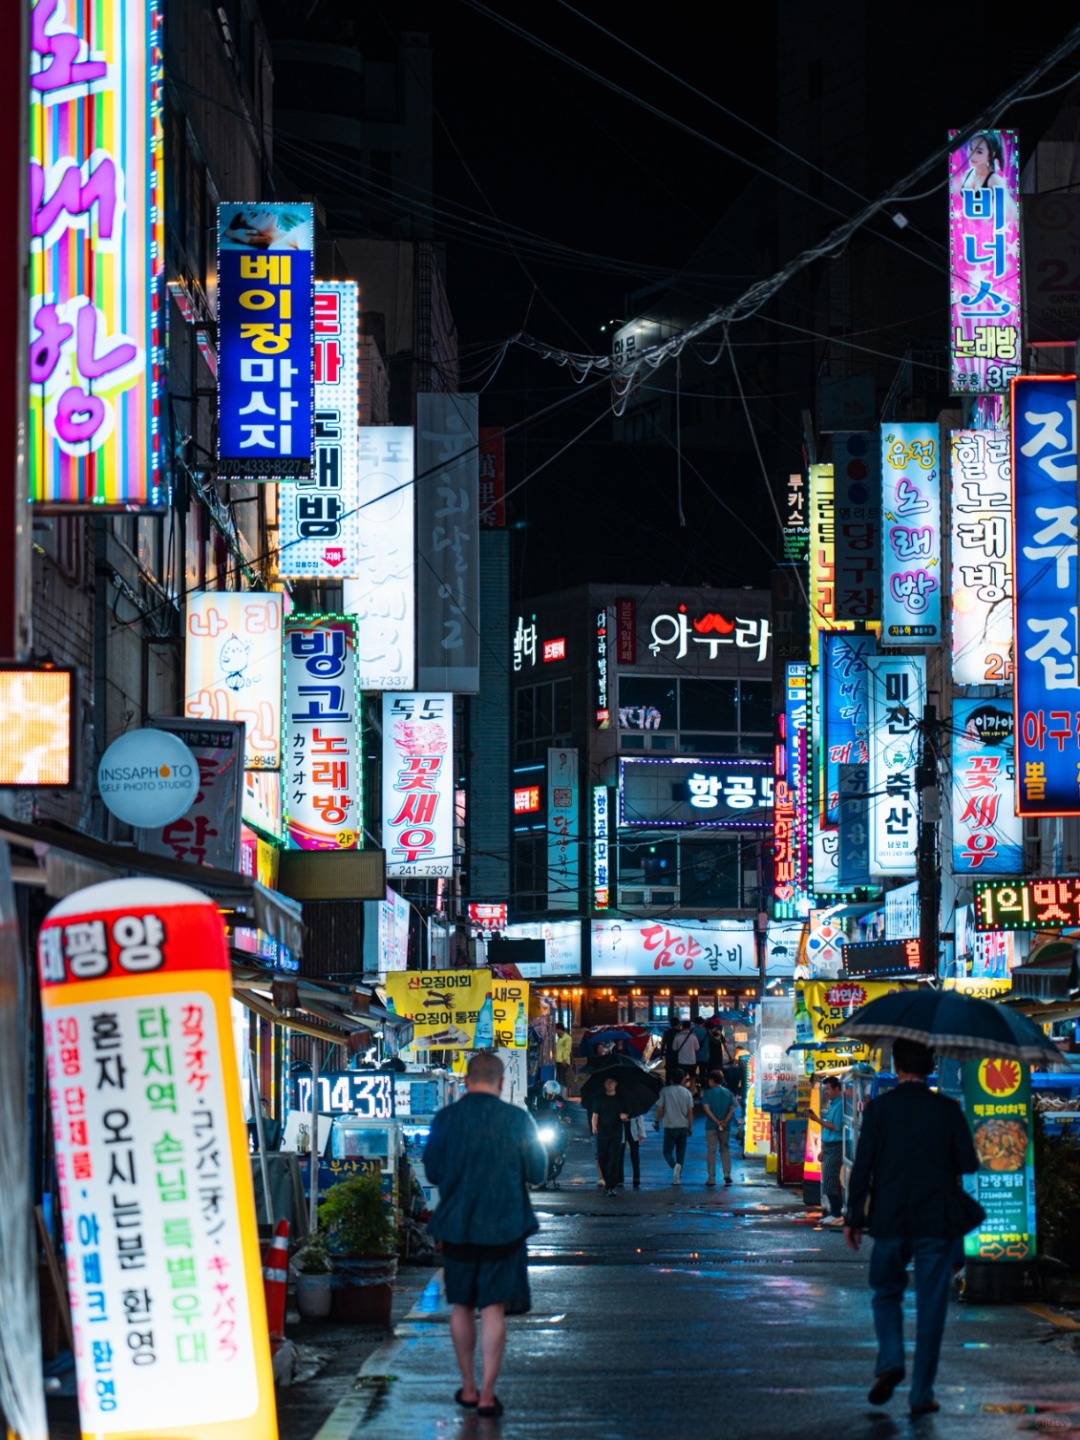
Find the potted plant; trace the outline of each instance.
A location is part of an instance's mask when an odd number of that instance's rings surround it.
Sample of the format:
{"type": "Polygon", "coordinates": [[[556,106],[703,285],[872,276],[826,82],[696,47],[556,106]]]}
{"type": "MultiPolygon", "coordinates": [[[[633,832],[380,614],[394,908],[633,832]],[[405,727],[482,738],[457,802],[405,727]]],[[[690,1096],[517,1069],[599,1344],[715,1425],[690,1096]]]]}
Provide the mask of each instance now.
{"type": "Polygon", "coordinates": [[[315,1234],[294,1256],[296,1304],[300,1315],[307,1319],[326,1319],[330,1314],[332,1299],[332,1260],[326,1243],[322,1236],[315,1234]]]}
{"type": "Polygon", "coordinates": [[[389,1326],[394,1282],[397,1269],[397,1235],[392,1213],[383,1195],[379,1174],[357,1176],[337,1183],[328,1190],[319,1207],[320,1226],[325,1232],[333,1268],[331,1316],[339,1320],[389,1326]]]}

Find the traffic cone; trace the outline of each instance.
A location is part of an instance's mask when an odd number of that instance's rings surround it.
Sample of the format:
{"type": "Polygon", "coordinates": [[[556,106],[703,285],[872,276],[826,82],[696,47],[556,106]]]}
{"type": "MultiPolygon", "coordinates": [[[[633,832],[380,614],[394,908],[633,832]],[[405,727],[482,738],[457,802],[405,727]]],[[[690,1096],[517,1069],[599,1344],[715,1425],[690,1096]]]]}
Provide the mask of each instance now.
{"type": "Polygon", "coordinates": [[[263,1278],[269,1333],[272,1346],[279,1344],[284,1340],[284,1326],[286,1313],[288,1245],[289,1225],[287,1220],[281,1219],[277,1224],[274,1236],[264,1256],[263,1278]]]}

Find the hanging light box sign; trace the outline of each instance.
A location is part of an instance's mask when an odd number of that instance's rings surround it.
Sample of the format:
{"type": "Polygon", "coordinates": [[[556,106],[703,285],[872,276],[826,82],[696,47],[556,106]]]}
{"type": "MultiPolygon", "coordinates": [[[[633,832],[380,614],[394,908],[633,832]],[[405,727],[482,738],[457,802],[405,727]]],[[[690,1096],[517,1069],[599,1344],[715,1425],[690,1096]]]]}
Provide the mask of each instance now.
{"type": "Polygon", "coordinates": [[[867,662],[870,676],[870,763],[871,869],[875,874],[912,875],[916,873],[919,802],[914,775],[919,762],[920,732],[926,697],[926,660],[924,655],[871,657],[867,662]]]}
{"type": "Polygon", "coordinates": [[[138,729],[121,736],[108,747],[99,764],[97,776],[99,793],[107,809],[123,822],[136,827],[151,828],[168,825],[186,813],[194,802],[199,789],[199,767],[195,756],[182,739],[161,729],[138,729]]]}
{"type": "Polygon", "coordinates": [[[955,874],[1012,875],[1023,869],[1023,820],[1014,813],[1014,714],[1012,700],[956,699],[953,703],[952,732],[953,816],[953,869],[955,874]]]}
{"type": "Polygon", "coordinates": [[[362,824],[362,768],[360,710],[361,698],[357,683],[357,624],[352,617],[333,615],[293,615],[286,619],[284,647],[287,750],[284,762],[284,793],[288,849],[324,850],[356,849],[360,843],[362,824]]]}
{"type": "Polygon", "coordinates": [[[935,424],[915,423],[883,426],[881,436],[883,503],[883,572],[882,643],[895,646],[937,644],[941,638],[941,479],[938,430],[935,424]]]}
{"type": "Polygon", "coordinates": [[[449,877],[453,872],[453,695],[446,693],[384,694],[382,704],[383,757],[382,772],[383,841],[389,876],[449,877]]]}
{"type": "Polygon", "coordinates": [[[278,769],[281,763],[282,624],[283,598],[281,593],[233,592],[197,592],[188,597],[186,619],[185,675],[185,717],[202,720],[228,720],[245,723],[245,769],[278,769]]]}
{"type": "Polygon", "coordinates": [[[231,1021],[231,972],[223,922],[213,901],[191,888],[160,880],[129,879],[100,884],[68,896],[47,915],[38,938],[38,966],[59,1196],[71,1305],[80,1420],[84,1434],[101,1437],[197,1434],[205,1440],[275,1440],[274,1395],[248,1143],[231,1021]]]}
{"type": "Polygon", "coordinates": [[[1013,535],[1011,450],[1009,432],[951,431],[951,612],[953,681],[958,686],[1008,683],[1012,675],[1013,633],[1013,535]]]}

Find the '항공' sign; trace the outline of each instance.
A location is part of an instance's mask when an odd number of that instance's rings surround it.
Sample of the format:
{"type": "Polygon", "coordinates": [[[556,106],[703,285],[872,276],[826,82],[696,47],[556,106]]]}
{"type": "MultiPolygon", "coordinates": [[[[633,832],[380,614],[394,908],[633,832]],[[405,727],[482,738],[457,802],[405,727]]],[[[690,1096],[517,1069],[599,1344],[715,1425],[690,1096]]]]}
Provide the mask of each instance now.
{"type": "Polygon", "coordinates": [[[214,902],[191,888],[163,880],[110,881],[75,893],[52,908],[39,933],[38,958],[44,1035],[82,1431],[97,1436],[197,1433],[204,1440],[275,1440],[273,1387],[249,1158],[230,1015],[231,979],[223,924],[214,902]]]}

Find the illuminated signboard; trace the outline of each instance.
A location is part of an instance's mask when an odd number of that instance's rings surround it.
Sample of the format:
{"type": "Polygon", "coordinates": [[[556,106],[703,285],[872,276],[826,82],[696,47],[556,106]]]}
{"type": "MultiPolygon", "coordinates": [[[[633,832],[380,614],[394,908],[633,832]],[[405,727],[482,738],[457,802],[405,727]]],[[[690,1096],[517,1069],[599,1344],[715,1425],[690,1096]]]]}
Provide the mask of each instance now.
{"type": "Polygon", "coordinates": [[[480,631],[479,482],[478,395],[446,391],[430,393],[422,391],[416,396],[417,512],[417,547],[422,560],[417,569],[418,610],[423,622],[417,632],[417,686],[422,689],[470,693],[479,692],[480,631]]]}
{"type": "Polygon", "coordinates": [[[1009,1059],[989,1058],[962,1064],[964,1112],[971,1129],[979,1165],[976,1174],[963,1176],[961,1181],[987,1213],[983,1222],[963,1239],[965,1257],[990,1262],[1016,1262],[1030,1259],[1036,1252],[1036,1211],[1033,1120],[1030,1067],[1009,1059]]]}
{"type": "Polygon", "coordinates": [[[610,798],[607,786],[593,786],[593,870],[594,874],[593,909],[606,911],[610,902],[610,798]]]}
{"type": "Polygon", "coordinates": [[[314,218],[311,204],[223,204],[218,207],[218,475],[250,481],[288,479],[311,473],[313,440],[314,316],[313,283],[314,218]]]}
{"type": "Polygon", "coordinates": [[[772,826],[775,776],[772,759],[742,756],[716,759],[705,758],[619,759],[619,824],[626,827],[667,828],[759,828],[772,826]]]}
{"type": "Polygon", "coordinates": [[[941,477],[938,428],[931,423],[884,425],[881,436],[883,499],[883,564],[882,639],[888,645],[936,644],[941,638],[941,477]]]}
{"type": "Polygon", "coordinates": [[[314,401],[315,405],[314,462],[312,472],[278,488],[280,572],[284,576],[304,578],[355,578],[359,564],[359,477],[357,417],[359,398],[358,331],[358,294],[355,282],[316,283],[314,301],[314,401]]]}
{"type": "Polygon", "coordinates": [[[396,876],[448,877],[453,874],[453,696],[449,694],[384,694],[382,704],[383,755],[382,784],[383,843],[387,856],[387,875],[396,876]]]}
{"type": "Polygon", "coordinates": [[[808,555],[810,531],[808,516],[806,482],[802,472],[789,473],[787,484],[783,544],[783,558],[786,563],[795,564],[804,563],[808,555]]]}
{"type": "Polygon", "coordinates": [[[1080,876],[1059,876],[1051,879],[1018,878],[1002,880],[974,882],[975,927],[978,931],[999,930],[1011,931],[1034,930],[1055,930],[1080,927],[1080,876]]]}
{"type": "Polygon", "coordinates": [[[480,525],[485,528],[503,528],[505,524],[505,433],[502,428],[481,426],[479,430],[479,471],[478,500],[480,525]]]}
{"type": "Polygon", "coordinates": [[[810,663],[816,666],[819,659],[818,637],[823,629],[837,629],[835,599],[834,473],[832,465],[812,465],[809,470],[809,489],[811,522],[809,560],[810,582],[810,663]]]}
{"type": "Polygon", "coordinates": [[[839,766],[867,764],[869,711],[867,659],[876,654],[876,641],[870,636],[826,632],[821,638],[823,649],[821,672],[824,687],[823,706],[822,768],[824,777],[823,794],[818,798],[825,824],[837,824],[839,808],[839,766]]]}
{"type": "Polygon", "coordinates": [[[653,655],[668,659],[682,660],[692,653],[712,661],[732,657],[732,650],[749,651],[754,653],[758,662],[764,664],[769,654],[770,623],[767,617],[728,617],[719,612],[708,612],[692,618],[685,604],[679,604],[676,613],[656,614],[651,623],[649,649],[653,655]],[[690,645],[706,648],[702,651],[691,652],[690,645]]]}
{"type": "MultiPolygon", "coordinates": [[[[375,1121],[385,1121],[394,1119],[394,1074],[390,1072],[344,1070],[340,1071],[320,1071],[318,1078],[318,1109],[320,1113],[348,1115],[356,1119],[375,1121]]],[[[294,1077],[293,1107],[304,1114],[310,1114],[312,1107],[312,1076],[308,1073],[294,1077]]]]}
{"type": "Polygon", "coordinates": [[[909,972],[919,972],[924,968],[921,961],[920,942],[916,937],[908,940],[861,942],[849,942],[844,946],[843,955],[844,972],[853,977],[887,974],[905,974],[909,972]]]}
{"type": "Polygon", "coordinates": [[[495,933],[505,931],[507,924],[507,912],[508,908],[506,903],[485,903],[471,902],[468,907],[469,921],[472,927],[486,933],[495,933]]]}
{"type": "Polygon", "coordinates": [[[837,874],[839,884],[844,887],[868,884],[870,879],[870,836],[868,802],[869,786],[869,768],[867,764],[842,764],[838,767],[837,874]]]}
{"type": "Polygon", "coordinates": [[[926,660],[924,655],[874,657],[867,661],[870,674],[870,761],[871,869],[875,874],[915,875],[919,802],[915,780],[922,740],[920,730],[926,696],[926,660]]]}
{"type": "Polygon", "coordinates": [[[542,656],[544,664],[566,659],[567,653],[565,636],[560,638],[543,642],[543,652],[542,656]]]}
{"type": "Polygon", "coordinates": [[[1080,684],[1077,655],[1077,525],[1076,390],[1074,378],[1016,378],[1012,388],[1015,596],[1014,686],[1016,725],[1017,812],[1022,815],[1080,814],[1080,684]]]}
{"type": "Polygon", "coordinates": [[[1014,713],[1011,697],[1005,700],[955,699],[953,703],[952,731],[953,869],[955,873],[1014,874],[1023,868],[1023,820],[1014,813],[1014,713]]]}
{"type": "Polygon", "coordinates": [[[609,728],[611,716],[610,702],[609,647],[609,617],[607,608],[598,611],[596,619],[596,658],[597,672],[596,725],[599,730],[609,728]]]}
{"type": "Polygon", "coordinates": [[[615,603],[616,635],[616,652],[618,665],[635,665],[637,661],[637,600],[631,597],[617,597],[615,603]]]}
{"type": "Polygon", "coordinates": [[[541,807],[541,792],[539,786],[517,788],[513,792],[513,812],[517,814],[538,812],[541,807]]]}
{"type": "Polygon", "coordinates": [[[358,432],[359,559],[354,580],[346,578],[343,585],[343,610],[358,621],[358,682],[362,690],[412,690],[416,682],[416,593],[414,437],[412,427],[364,426],[358,432]]]}
{"type": "Polygon", "coordinates": [[[785,705],[780,740],[775,756],[774,835],[775,842],[774,897],[773,913],[776,918],[792,918],[805,913],[809,906],[810,856],[807,826],[808,818],[806,729],[807,721],[807,665],[800,662],[787,662],[785,681],[785,705]]]}
{"type": "Polygon", "coordinates": [[[833,437],[834,478],[834,589],[835,611],[837,620],[876,621],[881,618],[881,508],[880,453],[876,435],[868,432],[838,432],[833,437]]]}
{"type": "Polygon", "coordinates": [[[38,503],[131,509],[164,503],[159,409],[161,388],[164,249],[162,121],[162,8],[152,0],[101,0],[96,5],[39,2],[29,10],[30,85],[29,172],[30,289],[29,422],[26,440],[30,498],[38,503]]]}
{"type": "Polygon", "coordinates": [[[977,132],[949,155],[949,233],[951,382],[953,393],[1004,392],[1020,370],[1021,304],[1018,142],[1016,132],[1007,129],[977,132]]]}
{"type": "Polygon", "coordinates": [[[76,736],[75,672],[71,669],[24,665],[8,662],[0,666],[0,786],[65,788],[73,783],[76,736]]]}
{"type": "Polygon", "coordinates": [[[951,435],[951,608],[953,680],[958,685],[1006,684],[1012,677],[1013,612],[1012,476],[1009,432],[953,431],[951,435]]]}
{"type": "Polygon", "coordinates": [[[757,940],[751,920],[678,921],[605,918],[591,921],[591,973],[594,978],[630,979],[668,976],[674,979],[743,976],[755,980],[759,974],[757,940]]]}
{"type": "Polygon", "coordinates": [[[284,787],[287,847],[291,849],[327,850],[356,849],[363,829],[360,693],[356,683],[357,622],[351,617],[332,615],[294,615],[286,618],[284,648],[287,752],[284,761],[284,787]]]}
{"type": "Polygon", "coordinates": [[[579,804],[578,753],[575,748],[549,748],[547,752],[547,793],[548,815],[547,840],[548,908],[578,910],[579,866],[579,804]]]}
{"type": "Polygon", "coordinates": [[[185,662],[185,717],[202,720],[231,720],[245,723],[245,769],[279,769],[281,762],[282,634],[283,597],[281,593],[215,591],[190,593],[187,600],[185,662]]]}

